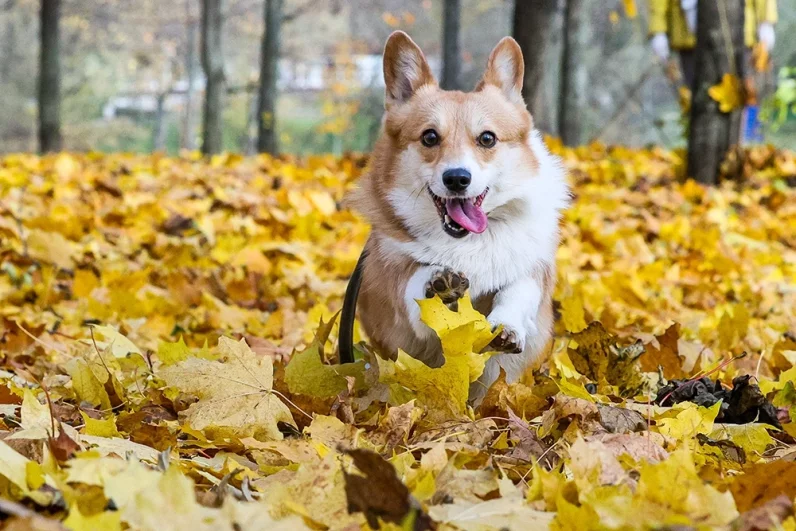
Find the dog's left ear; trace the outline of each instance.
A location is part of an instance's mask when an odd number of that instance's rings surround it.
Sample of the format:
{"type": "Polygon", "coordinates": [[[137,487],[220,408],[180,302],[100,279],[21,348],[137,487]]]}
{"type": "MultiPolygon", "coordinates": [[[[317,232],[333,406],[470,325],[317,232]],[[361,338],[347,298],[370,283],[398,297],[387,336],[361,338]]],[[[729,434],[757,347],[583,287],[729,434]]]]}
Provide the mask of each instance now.
{"type": "Polygon", "coordinates": [[[522,90],[524,75],[524,64],[522,52],[518,43],[512,37],[504,37],[496,46],[491,53],[488,61],[486,70],[481,80],[477,86],[476,91],[482,90],[485,85],[493,85],[502,90],[508,99],[514,103],[523,104],[522,90]]]}

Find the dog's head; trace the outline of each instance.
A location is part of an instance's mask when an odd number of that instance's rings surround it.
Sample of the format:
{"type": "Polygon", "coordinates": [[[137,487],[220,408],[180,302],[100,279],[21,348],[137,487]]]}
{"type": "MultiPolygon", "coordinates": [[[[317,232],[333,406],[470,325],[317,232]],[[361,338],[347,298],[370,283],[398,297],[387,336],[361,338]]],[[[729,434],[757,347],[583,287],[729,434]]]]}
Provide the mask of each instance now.
{"type": "Polygon", "coordinates": [[[373,191],[384,198],[406,229],[413,234],[429,234],[429,223],[451,237],[460,238],[472,233],[479,234],[487,230],[490,222],[500,217],[502,209],[528,196],[528,180],[534,178],[538,164],[531,147],[532,121],[521,96],[524,70],[522,53],[516,41],[504,37],[492,51],[483,77],[473,92],[445,91],[440,89],[420,48],[404,32],[394,32],[386,42],[383,65],[386,88],[384,132],[374,154],[380,175],[371,175],[373,191]]]}

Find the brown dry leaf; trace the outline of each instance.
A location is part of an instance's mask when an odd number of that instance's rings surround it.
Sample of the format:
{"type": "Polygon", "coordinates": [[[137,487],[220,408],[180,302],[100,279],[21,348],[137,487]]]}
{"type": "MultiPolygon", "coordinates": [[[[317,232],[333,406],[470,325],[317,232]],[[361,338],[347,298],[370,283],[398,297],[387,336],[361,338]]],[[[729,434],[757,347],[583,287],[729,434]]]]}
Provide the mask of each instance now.
{"type": "Polygon", "coordinates": [[[526,462],[539,461],[544,458],[543,464],[551,469],[554,461],[555,454],[548,455],[550,447],[540,439],[534,430],[530,429],[526,422],[509,409],[508,413],[509,417],[509,427],[511,431],[511,440],[515,443],[510,452],[506,455],[511,458],[526,462]]]}
{"type": "Polygon", "coordinates": [[[378,427],[373,431],[366,435],[369,441],[379,448],[380,452],[384,455],[390,455],[397,447],[406,445],[409,438],[410,433],[422,416],[422,411],[415,405],[414,400],[400,406],[390,407],[379,421],[378,427]]]}
{"type": "Polygon", "coordinates": [[[782,495],[792,499],[796,497],[796,462],[791,462],[781,460],[768,463],[754,464],[744,469],[745,473],[734,478],[730,485],[729,489],[735,499],[738,510],[742,513],[756,508],[782,495]]]}
{"type": "Polygon", "coordinates": [[[656,336],[654,341],[645,345],[645,352],[639,359],[641,369],[646,372],[657,372],[660,366],[664,376],[668,379],[676,379],[683,378],[687,376],[683,369],[684,361],[679,354],[680,325],[676,323],[666,329],[664,335],[656,336]]]}
{"type": "Polygon", "coordinates": [[[647,420],[638,412],[628,409],[600,404],[597,404],[600,424],[609,432],[614,433],[619,433],[638,432],[647,430],[648,426],[647,420]]]}
{"type": "Polygon", "coordinates": [[[780,495],[751,510],[742,513],[735,527],[736,531],[765,531],[778,528],[786,518],[794,515],[794,507],[793,500],[785,495],[780,495]]]}
{"type": "Polygon", "coordinates": [[[643,380],[639,366],[638,359],[644,351],[644,347],[640,340],[630,346],[620,347],[617,343],[617,338],[609,333],[601,322],[593,322],[585,330],[573,335],[572,339],[577,346],[569,349],[569,356],[576,370],[598,384],[608,384],[618,386],[620,391],[624,395],[631,396],[638,392],[643,386],[643,380]]]}
{"type": "Polygon", "coordinates": [[[354,464],[364,476],[343,471],[349,512],[363,512],[371,528],[379,528],[379,519],[399,525],[408,520],[412,523],[410,527],[417,530],[430,529],[428,518],[411,499],[409,490],[398,478],[392,465],[374,452],[360,449],[353,449],[345,452],[353,458],[354,464]]]}
{"type": "Polygon", "coordinates": [[[585,437],[586,442],[594,441],[598,441],[616,457],[627,456],[636,462],[648,461],[653,463],[665,460],[669,454],[662,446],[665,440],[657,434],[648,432],[644,434],[602,434],[585,437]]]}

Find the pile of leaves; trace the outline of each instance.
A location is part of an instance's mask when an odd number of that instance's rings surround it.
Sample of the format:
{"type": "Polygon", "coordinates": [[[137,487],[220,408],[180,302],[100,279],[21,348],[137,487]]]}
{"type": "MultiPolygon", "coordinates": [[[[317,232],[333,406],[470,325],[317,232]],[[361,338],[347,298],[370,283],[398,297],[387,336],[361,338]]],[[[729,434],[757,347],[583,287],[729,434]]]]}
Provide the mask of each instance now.
{"type": "Polygon", "coordinates": [[[476,408],[466,400],[490,353],[478,354],[494,334],[466,298],[454,313],[437,299],[420,301],[422,319],[439,334],[448,361],[432,370],[403,352],[394,361],[379,358],[356,329],[358,362],[336,364],[337,310],[369,228],[340,202],[366,166],[364,157],[269,158],[76,154],[6,156],[0,162],[0,524],[8,529],[116,530],[121,529],[270,530],[277,529],[638,529],[643,528],[796,529],[796,422],[796,155],[763,146],[737,153],[727,163],[730,179],[711,189],[683,179],[683,153],[594,145],[571,150],[552,144],[569,168],[576,199],[563,221],[556,298],[556,340],[543,367],[510,385],[502,375],[476,408]]]}

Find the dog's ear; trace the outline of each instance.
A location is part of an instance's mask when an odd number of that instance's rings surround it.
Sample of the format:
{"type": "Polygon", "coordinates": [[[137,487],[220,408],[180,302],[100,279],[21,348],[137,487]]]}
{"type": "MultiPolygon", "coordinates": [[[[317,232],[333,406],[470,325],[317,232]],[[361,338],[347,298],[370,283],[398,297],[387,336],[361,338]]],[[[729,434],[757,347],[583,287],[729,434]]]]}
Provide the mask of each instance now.
{"type": "Polygon", "coordinates": [[[385,105],[388,109],[392,105],[406,102],[421,87],[428,84],[436,85],[436,81],[426,60],[421,50],[407,34],[401,31],[396,31],[391,34],[386,43],[383,56],[383,66],[386,91],[385,105]]]}
{"type": "Polygon", "coordinates": [[[522,90],[524,75],[524,64],[522,52],[517,42],[512,37],[504,37],[496,46],[491,53],[488,61],[486,70],[481,80],[477,86],[476,91],[482,90],[485,85],[492,85],[501,89],[509,100],[518,104],[523,104],[522,90]]]}

